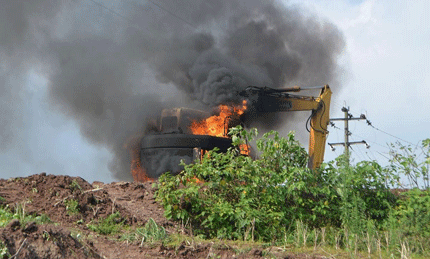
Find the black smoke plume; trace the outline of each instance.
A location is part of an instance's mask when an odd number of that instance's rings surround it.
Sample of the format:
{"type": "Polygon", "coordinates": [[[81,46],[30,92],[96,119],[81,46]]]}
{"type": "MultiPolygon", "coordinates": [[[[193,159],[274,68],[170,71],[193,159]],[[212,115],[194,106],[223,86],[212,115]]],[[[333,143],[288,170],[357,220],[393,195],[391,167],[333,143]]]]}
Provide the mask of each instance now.
{"type": "MultiPolygon", "coordinates": [[[[109,166],[115,178],[130,181],[130,161],[125,147],[129,140],[142,133],[148,120],[158,115],[162,108],[178,106],[212,107],[222,103],[240,101],[236,93],[249,85],[264,86],[276,88],[295,85],[311,86],[329,83],[336,88],[339,69],[335,60],[344,46],[343,37],[335,26],[296,7],[285,6],[280,1],[228,0],[140,1],[136,0],[120,1],[77,0],[73,1],[44,0],[0,0],[0,53],[1,57],[0,78],[2,115],[0,121],[2,131],[0,137],[2,150],[18,145],[28,149],[22,141],[28,135],[22,115],[24,99],[20,96],[30,71],[35,71],[47,79],[46,99],[50,106],[78,123],[82,136],[92,144],[109,149],[114,156],[109,166]]],[[[265,121],[267,128],[276,128],[285,123],[275,113],[253,119],[265,121]]]]}

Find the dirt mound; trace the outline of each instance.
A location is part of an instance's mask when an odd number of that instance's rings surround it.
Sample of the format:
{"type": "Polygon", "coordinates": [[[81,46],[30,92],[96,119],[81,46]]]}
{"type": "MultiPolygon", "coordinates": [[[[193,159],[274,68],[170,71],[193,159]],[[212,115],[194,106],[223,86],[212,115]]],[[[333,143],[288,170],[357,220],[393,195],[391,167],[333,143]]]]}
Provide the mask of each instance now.
{"type": "MultiPolygon", "coordinates": [[[[194,236],[190,236],[192,241],[182,242],[169,247],[156,243],[144,243],[141,236],[136,238],[136,229],[141,228],[147,223],[149,219],[153,219],[159,226],[163,226],[168,234],[177,232],[186,233],[177,223],[169,221],[163,216],[164,210],[154,199],[154,189],[152,183],[122,182],[106,184],[99,182],[90,183],[79,177],[75,177],[56,175],[48,175],[43,173],[23,178],[0,179],[0,207],[8,206],[16,215],[17,211],[22,215],[33,215],[33,218],[40,218],[44,215],[48,216],[52,223],[37,224],[33,221],[21,221],[14,219],[6,227],[0,228],[0,253],[3,245],[7,248],[9,255],[15,258],[260,258],[264,257],[263,247],[250,247],[242,248],[232,247],[222,241],[215,243],[211,241],[203,242],[195,242],[194,236]],[[104,235],[92,229],[91,225],[96,224],[114,213],[120,215],[118,221],[123,223],[127,232],[108,235],[104,235]],[[127,234],[129,238],[124,238],[123,234],[127,234]]],[[[271,253],[270,257],[279,258],[286,258],[286,253],[271,253]]],[[[306,257],[288,255],[288,258],[304,258],[306,257]]]]}
{"type": "Polygon", "coordinates": [[[79,177],[48,175],[43,173],[38,175],[34,175],[24,178],[12,178],[8,180],[0,180],[0,196],[6,200],[2,202],[12,208],[19,206],[25,207],[26,213],[38,215],[45,214],[54,222],[71,223],[79,222],[85,224],[100,218],[104,218],[109,215],[118,211],[127,224],[133,225],[138,222],[144,222],[152,217],[156,222],[164,225],[168,225],[163,215],[162,207],[157,204],[153,197],[153,190],[150,183],[119,183],[105,184],[98,182],[93,185],[79,177]]]}
{"type": "Polygon", "coordinates": [[[142,226],[151,218],[158,224],[164,226],[168,231],[175,225],[163,216],[164,210],[154,199],[154,190],[151,183],[133,183],[123,182],[107,184],[96,182],[91,184],[79,177],[75,177],[56,175],[48,175],[44,173],[23,178],[0,179],[0,206],[7,206],[13,211],[21,210],[23,214],[36,216],[47,215],[56,225],[51,224],[37,225],[33,223],[34,229],[23,225],[15,219],[8,227],[1,229],[0,241],[5,243],[11,255],[15,254],[22,247],[19,253],[20,258],[115,258],[107,255],[118,253],[117,258],[132,258],[143,253],[138,246],[122,248],[119,242],[110,240],[104,236],[98,235],[88,229],[88,224],[93,224],[113,213],[119,213],[120,219],[124,224],[137,227],[142,226]],[[95,239],[88,244],[84,244],[70,235],[70,229],[83,236],[89,236],[95,239]]]}
{"type": "Polygon", "coordinates": [[[7,227],[0,229],[0,238],[6,246],[11,256],[15,256],[15,258],[102,258],[94,249],[93,245],[84,245],[80,242],[71,236],[71,233],[63,227],[56,226],[51,224],[41,225],[36,225],[35,222],[30,222],[23,228],[20,227],[20,222],[17,220],[12,220],[7,227]]]}

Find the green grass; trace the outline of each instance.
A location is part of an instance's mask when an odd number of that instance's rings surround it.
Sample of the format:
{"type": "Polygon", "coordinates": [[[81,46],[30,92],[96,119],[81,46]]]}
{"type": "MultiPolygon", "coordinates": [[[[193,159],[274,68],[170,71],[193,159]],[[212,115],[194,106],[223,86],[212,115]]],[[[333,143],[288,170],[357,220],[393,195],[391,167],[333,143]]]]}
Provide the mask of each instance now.
{"type": "Polygon", "coordinates": [[[27,214],[25,210],[26,202],[21,202],[23,203],[17,203],[13,211],[9,208],[9,206],[0,207],[0,227],[5,227],[10,221],[14,219],[18,219],[20,223],[21,227],[23,227],[28,223],[32,221],[36,222],[36,224],[41,224],[52,223],[52,222],[49,217],[45,214],[38,215],[34,214],[27,214]]]}
{"type": "Polygon", "coordinates": [[[77,200],[73,199],[66,199],[68,200],[64,200],[64,204],[66,205],[66,209],[69,215],[74,215],[79,214],[80,210],[79,209],[79,204],[77,200]]]}
{"type": "Polygon", "coordinates": [[[109,235],[118,233],[123,229],[125,220],[122,220],[119,212],[116,212],[103,219],[99,220],[95,223],[91,223],[87,225],[88,228],[93,231],[103,235],[109,235]]]}
{"type": "Polygon", "coordinates": [[[155,243],[157,242],[166,240],[168,237],[167,233],[164,227],[160,226],[151,218],[150,218],[143,227],[138,228],[131,232],[125,233],[121,236],[120,240],[130,242],[139,241],[142,245],[144,242],[151,243],[155,243]]]}

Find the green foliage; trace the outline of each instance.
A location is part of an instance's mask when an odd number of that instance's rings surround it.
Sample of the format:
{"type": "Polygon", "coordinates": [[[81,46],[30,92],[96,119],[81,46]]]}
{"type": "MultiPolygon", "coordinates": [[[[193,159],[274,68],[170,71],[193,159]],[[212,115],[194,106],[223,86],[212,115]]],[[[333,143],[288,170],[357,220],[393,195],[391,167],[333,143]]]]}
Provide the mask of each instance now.
{"type": "MultiPolygon", "coordinates": [[[[296,220],[301,219],[305,224],[314,225],[335,223],[331,216],[329,204],[335,204],[337,200],[336,191],[320,184],[323,179],[323,175],[315,173],[305,167],[307,163],[307,153],[294,138],[294,133],[289,133],[287,138],[281,137],[277,132],[271,131],[257,141],[257,148],[261,152],[260,159],[253,160],[249,157],[239,155],[238,148],[231,148],[225,153],[209,152],[209,156],[200,163],[185,166],[184,174],[177,176],[163,175],[160,179],[160,183],[157,198],[164,204],[167,217],[185,222],[190,221],[196,234],[202,234],[207,237],[253,240],[258,239],[266,241],[283,239],[283,231],[294,225],[296,220]],[[206,179],[205,183],[197,183],[195,179],[206,179]]],[[[258,134],[256,130],[248,132],[239,127],[231,129],[233,143],[236,147],[240,144],[247,143],[258,134]]]]}
{"type": "Polygon", "coordinates": [[[0,257],[1,259],[5,258],[9,258],[11,256],[6,245],[5,245],[3,241],[0,240],[0,257]]]}
{"type": "Polygon", "coordinates": [[[167,234],[164,228],[164,227],[157,225],[155,221],[151,218],[147,221],[147,222],[143,228],[140,228],[136,229],[136,233],[139,238],[141,238],[142,243],[143,242],[152,242],[164,240],[167,236],[167,234]]]}
{"type": "Polygon", "coordinates": [[[14,214],[10,211],[9,207],[5,206],[7,207],[0,207],[0,227],[5,227],[13,218],[14,220],[14,214]]]}
{"type": "Polygon", "coordinates": [[[8,206],[2,207],[0,207],[0,227],[4,227],[13,219],[18,219],[20,223],[21,227],[23,227],[28,223],[32,221],[36,222],[38,224],[43,224],[50,223],[52,222],[46,214],[37,215],[35,214],[27,214],[25,210],[26,202],[22,202],[24,203],[19,203],[15,204],[15,207],[13,212],[8,206]]]}
{"type": "Polygon", "coordinates": [[[77,200],[73,199],[67,199],[63,201],[66,206],[66,209],[69,215],[74,215],[79,214],[80,211],[79,206],[79,202],[77,200]]]}
{"type": "Polygon", "coordinates": [[[398,201],[398,205],[393,212],[394,216],[397,220],[397,223],[401,229],[407,230],[404,235],[419,235],[430,239],[430,190],[421,190],[417,188],[412,190],[404,193],[403,193],[401,198],[398,201]]]}
{"type": "Polygon", "coordinates": [[[388,217],[391,207],[396,203],[396,198],[390,191],[387,180],[392,177],[390,172],[382,167],[374,161],[363,161],[358,163],[354,166],[350,166],[347,158],[343,156],[339,156],[336,160],[322,166],[321,173],[326,175],[324,183],[335,189],[338,195],[338,210],[333,216],[342,222],[342,226],[347,228],[354,233],[361,233],[367,229],[367,225],[366,221],[370,220],[379,227],[383,226],[384,220],[388,217]]]}
{"type": "Polygon", "coordinates": [[[268,133],[256,141],[259,154],[259,158],[255,160],[241,155],[237,147],[241,144],[248,143],[258,134],[256,130],[246,131],[238,127],[230,130],[234,146],[225,153],[220,153],[214,150],[200,162],[184,166],[184,170],[180,175],[174,176],[167,174],[160,177],[156,197],[164,205],[166,218],[181,221],[192,229],[193,234],[207,238],[217,238],[239,240],[256,240],[294,244],[300,247],[318,243],[346,249],[353,255],[360,251],[382,255],[382,250],[390,257],[408,257],[412,252],[427,256],[430,252],[426,247],[430,247],[430,195],[428,190],[424,191],[418,189],[410,191],[400,197],[393,194],[390,189],[404,175],[419,175],[425,182],[428,171],[424,166],[430,165],[429,152],[430,140],[424,140],[421,147],[426,158],[420,162],[416,162],[417,156],[406,157],[400,150],[390,166],[382,167],[375,161],[363,161],[351,166],[346,157],[341,156],[313,171],[306,167],[308,155],[295,139],[292,132],[285,138],[273,131],[268,133]],[[412,168],[419,168],[419,174],[413,173],[412,168]]]}
{"type": "Polygon", "coordinates": [[[75,178],[70,184],[69,187],[72,191],[73,192],[78,190],[82,191],[82,187],[79,184],[75,178]]]}
{"type": "Polygon", "coordinates": [[[38,224],[42,224],[51,223],[51,221],[47,215],[45,214],[38,215],[34,214],[27,214],[25,210],[26,202],[21,202],[23,203],[17,203],[15,206],[15,213],[13,214],[13,218],[19,220],[21,224],[22,228],[23,227],[29,222],[33,221],[37,223],[38,224]]]}
{"type": "Polygon", "coordinates": [[[122,219],[120,214],[118,211],[114,213],[105,218],[100,220],[96,223],[88,224],[87,227],[91,230],[100,234],[105,235],[115,234],[119,232],[122,228],[124,225],[125,220],[122,219]]]}
{"type": "Polygon", "coordinates": [[[151,217],[146,223],[144,227],[138,228],[134,231],[129,233],[126,233],[121,236],[120,240],[124,241],[131,242],[138,240],[142,243],[145,242],[153,243],[158,241],[162,241],[166,239],[168,236],[164,228],[165,227],[159,226],[151,217]]]}
{"type": "MultiPolygon", "coordinates": [[[[398,142],[394,144],[391,144],[390,157],[391,167],[390,169],[397,175],[403,175],[408,179],[409,183],[407,187],[414,188],[423,188],[425,189],[430,188],[430,173],[429,169],[430,165],[430,139],[426,139],[421,142],[421,144],[414,147],[410,146],[406,146],[398,142]]],[[[398,183],[401,187],[400,177],[397,177],[398,183]]]]}

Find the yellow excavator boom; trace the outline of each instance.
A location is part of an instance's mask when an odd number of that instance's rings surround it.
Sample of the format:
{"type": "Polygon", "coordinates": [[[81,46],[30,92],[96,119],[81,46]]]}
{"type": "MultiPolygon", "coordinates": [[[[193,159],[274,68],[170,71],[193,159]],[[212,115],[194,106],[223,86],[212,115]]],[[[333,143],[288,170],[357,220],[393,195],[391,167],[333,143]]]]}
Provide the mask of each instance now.
{"type": "Polygon", "coordinates": [[[316,169],[323,163],[326,140],[328,133],[327,126],[328,128],[329,120],[330,102],[332,93],[328,84],[321,87],[315,87],[303,88],[296,86],[284,89],[261,88],[252,86],[240,94],[249,97],[257,96],[256,102],[257,104],[257,109],[262,112],[302,111],[311,111],[310,122],[309,155],[309,168],[316,169]],[[288,94],[291,92],[299,92],[305,90],[317,89],[315,88],[321,89],[320,93],[318,97],[308,96],[303,96],[288,94]]]}
{"type": "Polygon", "coordinates": [[[311,118],[310,130],[309,147],[309,167],[313,169],[319,168],[323,161],[324,157],[325,150],[326,140],[328,133],[327,129],[329,122],[329,114],[331,97],[332,93],[327,84],[321,91],[320,95],[316,101],[319,105],[319,108],[315,112],[311,118]]]}

